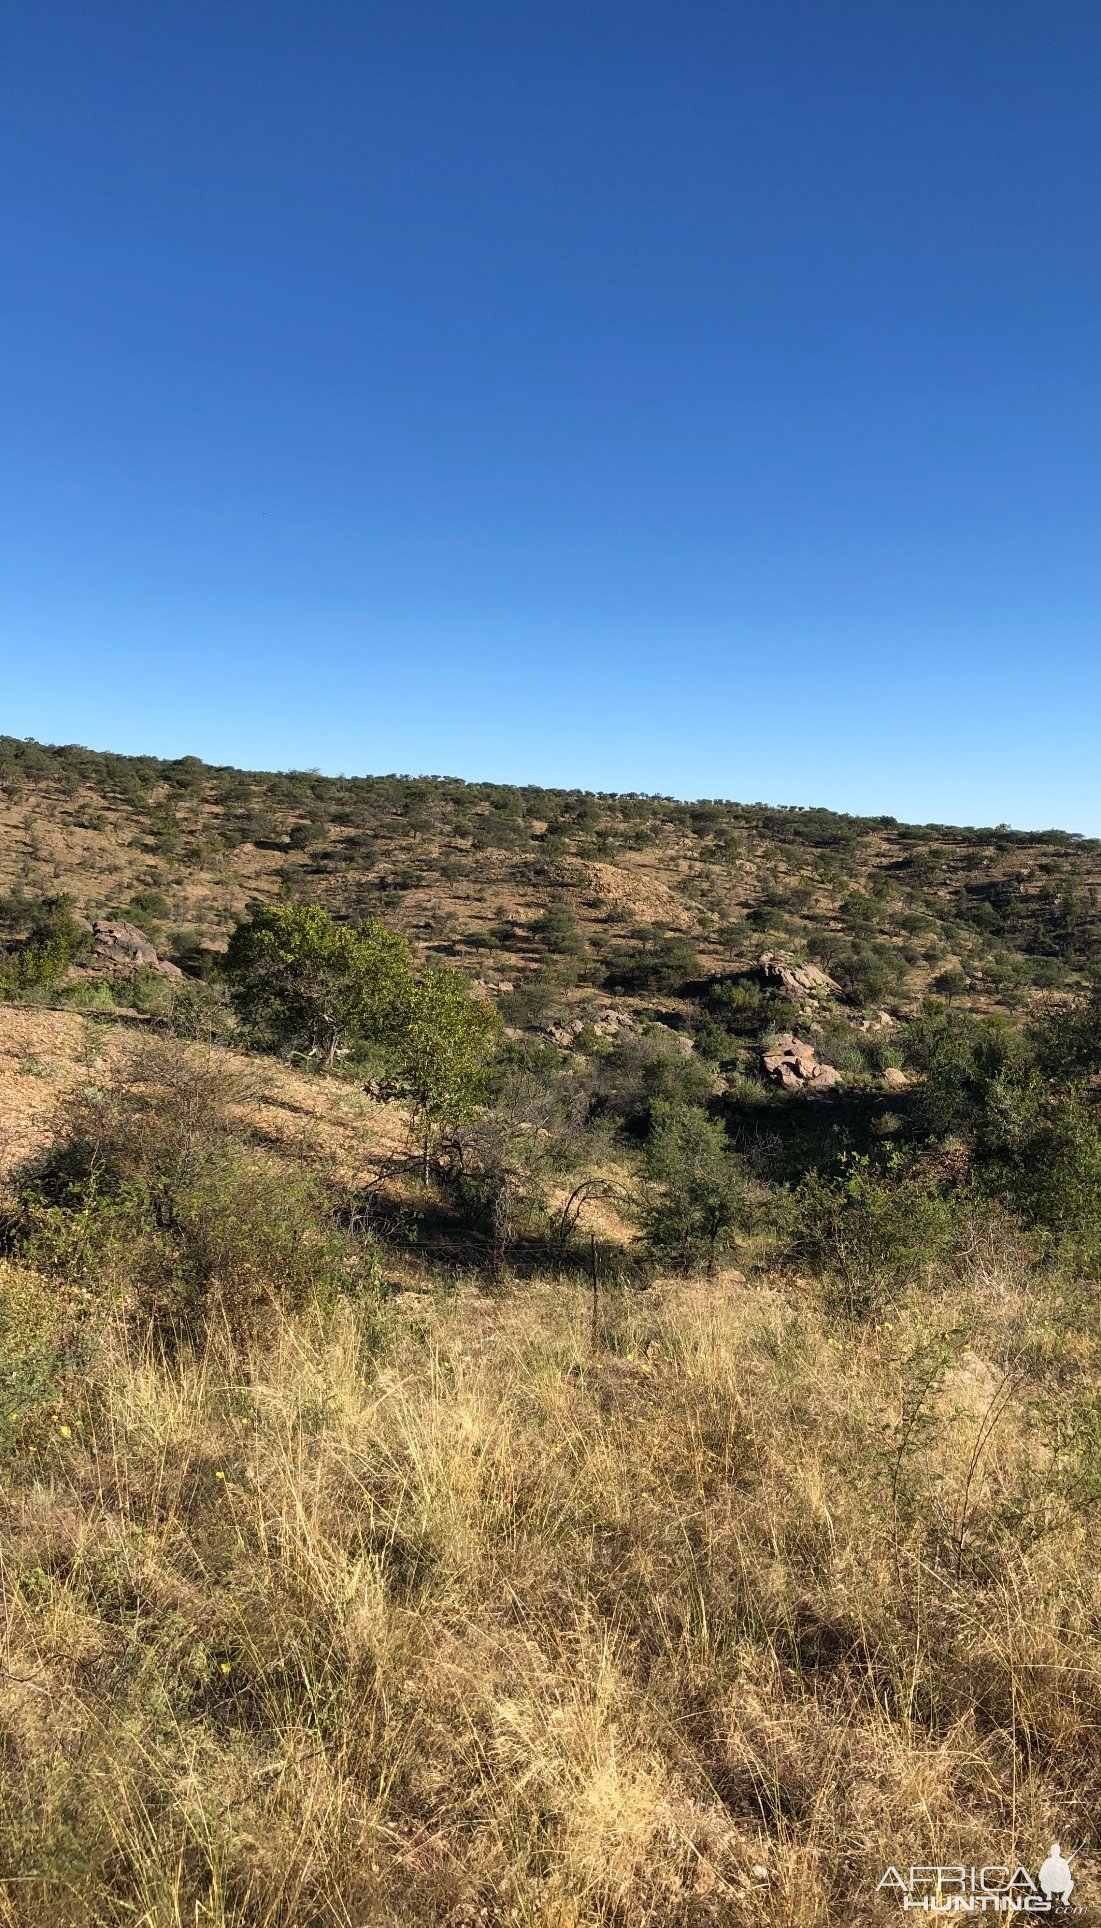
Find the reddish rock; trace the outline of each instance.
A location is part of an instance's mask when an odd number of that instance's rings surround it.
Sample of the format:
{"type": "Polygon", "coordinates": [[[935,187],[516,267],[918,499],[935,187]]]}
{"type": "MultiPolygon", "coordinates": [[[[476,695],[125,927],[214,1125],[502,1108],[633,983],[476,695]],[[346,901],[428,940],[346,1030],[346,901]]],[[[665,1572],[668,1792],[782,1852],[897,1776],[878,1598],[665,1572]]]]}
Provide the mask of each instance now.
{"type": "Polygon", "coordinates": [[[836,1068],[820,1061],[812,1045],[786,1033],[762,1051],[762,1067],[767,1078],[790,1091],[819,1092],[831,1089],[841,1082],[836,1068]]]}

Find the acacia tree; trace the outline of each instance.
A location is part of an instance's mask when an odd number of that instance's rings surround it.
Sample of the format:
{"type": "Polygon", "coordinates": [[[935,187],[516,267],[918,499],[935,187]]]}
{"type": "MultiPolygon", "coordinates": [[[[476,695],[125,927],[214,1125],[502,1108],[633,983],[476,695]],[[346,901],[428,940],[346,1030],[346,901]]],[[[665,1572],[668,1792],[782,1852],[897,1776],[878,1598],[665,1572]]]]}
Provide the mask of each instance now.
{"type": "Polygon", "coordinates": [[[485,1095],[487,1064],[499,1025],[496,1013],[486,1001],[473,995],[461,970],[431,966],[413,986],[394,1041],[394,1074],[388,1085],[390,1095],[404,1098],[411,1108],[413,1131],[419,1143],[424,1183],[428,1182],[432,1135],[442,1123],[459,1123],[469,1117],[485,1095]]]}
{"type": "Polygon", "coordinates": [[[235,1005],[246,1020],[260,1028],[280,1048],[304,1052],[330,1068],[340,1052],[373,1043],[389,1045],[401,1031],[413,998],[414,986],[406,940],[376,920],[341,926],[319,905],[259,906],[232,933],[225,963],[235,1005]]]}

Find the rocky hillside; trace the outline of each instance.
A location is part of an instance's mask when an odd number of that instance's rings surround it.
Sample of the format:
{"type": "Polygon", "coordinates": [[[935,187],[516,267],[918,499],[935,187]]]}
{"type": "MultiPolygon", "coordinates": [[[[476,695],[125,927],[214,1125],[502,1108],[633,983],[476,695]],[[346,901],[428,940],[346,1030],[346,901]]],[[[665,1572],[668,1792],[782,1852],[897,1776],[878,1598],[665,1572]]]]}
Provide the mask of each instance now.
{"type": "Polygon", "coordinates": [[[1101,954],[1101,843],[1069,833],[915,825],[808,809],[470,784],[439,777],[324,778],[312,772],[263,773],[208,766],[193,757],[164,762],[0,737],[0,942],[17,942],[42,899],[63,897],[88,921],[130,925],[164,959],[192,972],[220,948],[249,901],[281,899],[321,902],[341,917],[380,915],[406,933],[417,955],[456,960],[512,1005],[505,1015],[523,1026],[600,993],[605,1008],[666,1002],[686,984],[736,975],[766,951],[820,967],[850,1011],[910,1011],[930,988],[965,1003],[1013,1008],[1081,976],[1101,954]]]}

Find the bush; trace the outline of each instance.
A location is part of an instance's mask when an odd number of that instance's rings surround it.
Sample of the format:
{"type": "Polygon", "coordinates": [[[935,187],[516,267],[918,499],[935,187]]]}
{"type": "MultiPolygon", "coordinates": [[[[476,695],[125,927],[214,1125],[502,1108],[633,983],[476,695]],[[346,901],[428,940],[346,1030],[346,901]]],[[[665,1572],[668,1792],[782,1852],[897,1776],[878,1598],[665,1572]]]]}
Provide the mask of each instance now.
{"type": "Polygon", "coordinates": [[[25,1420],[57,1395],[58,1383],[64,1367],[61,1302],[55,1281],[21,1264],[0,1257],[0,1443],[8,1443],[25,1420]]]}
{"type": "Polygon", "coordinates": [[[1010,1132],[1022,1089],[1028,1080],[1031,1052],[1028,1040],[1003,1017],[981,1018],[926,1008],[908,1028],[904,1041],[907,1066],[924,1075],[917,1102],[920,1126],[932,1138],[956,1137],[977,1143],[982,1153],[998,1147],[1010,1132]]]}
{"type": "Polygon", "coordinates": [[[7,955],[0,966],[0,991],[16,996],[37,990],[50,989],[60,984],[67,974],[72,964],[91,953],[90,931],[73,916],[67,898],[46,899],[34,915],[29,935],[21,947],[7,955]]]}
{"type": "Polygon", "coordinates": [[[328,823],[324,820],[311,820],[295,824],[291,829],[288,840],[289,848],[296,850],[305,850],[315,848],[326,842],[328,835],[328,823]]]}
{"type": "Polygon", "coordinates": [[[776,1022],[779,1014],[778,1000],[754,981],[743,979],[720,981],[712,984],[708,992],[707,1007],[717,1023],[738,1037],[756,1039],[776,1022]]]}
{"type": "Polygon", "coordinates": [[[652,1134],[646,1149],[642,1182],[636,1209],[641,1228],[653,1255],[687,1273],[703,1261],[709,1274],[713,1272],[718,1251],[726,1243],[744,1211],[746,1191],[744,1175],[721,1124],[710,1121],[702,1111],[659,1100],[654,1104],[652,1134]]]}
{"type": "Polygon", "coordinates": [[[790,1241],[793,1255],[804,1268],[823,1271],[840,1293],[841,1309],[854,1316],[868,1311],[890,1290],[937,1272],[952,1254],[958,1231],[958,1205],[927,1172],[891,1150],[877,1160],[865,1155],[846,1155],[840,1175],[832,1179],[812,1170],[791,1195],[790,1241]]]}
{"type": "Polygon", "coordinates": [[[494,1104],[453,1133],[449,1146],[451,1187],[469,1220],[488,1240],[491,1276],[498,1280],[509,1254],[522,1232],[542,1225],[552,1148],[551,1125],[558,1121],[556,1095],[539,1074],[517,1066],[503,1073],[494,1104]]]}
{"type": "Polygon", "coordinates": [[[559,984],[541,972],[523,980],[499,1000],[498,1010],[506,1026],[524,1029],[542,1028],[564,1015],[564,1007],[559,984]]]}
{"type": "Polygon", "coordinates": [[[829,968],[843,995],[848,1002],[858,1007],[880,1003],[890,995],[897,981],[897,968],[892,970],[880,954],[854,946],[849,950],[838,953],[829,968]]]}
{"type": "Polygon", "coordinates": [[[638,1135],[650,1124],[653,1105],[659,1102],[683,1106],[699,1105],[709,1096],[714,1080],[713,1068],[693,1052],[682,1052],[675,1043],[675,1034],[658,1027],[644,1035],[631,1034],[608,1051],[590,1060],[587,1076],[590,1116],[609,1116],[638,1135]]]}
{"type": "Polygon", "coordinates": [[[155,935],[157,926],[170,914],[170,904],[161,891],[151,888],[139,891],[131,897],[127,910],[127,916],[152,939],[155,935]]]}
{"type": "Polygon", "coordinates": [[[144,1040],[103,1089],[82,1091],[71,1102],[55,1146],[25,1197],[19,1235],[23,1256],[33,1267],[78,1281],[98,1299],[114,1301],[168,1335],[194,1336],[216,1319],[236,1338],[256,1333],[276,1310],[330,1305],[341,1290],[373,1290],[378,1283],[370,1252],[346,1240],[317,1181],[241,1140],[231,1109],[246,1093],[243,1083],[212,1050],[169,1038],[144,1040]]]}
{"type": "Polygon", "coordinates": [[[415,1128],[419,1133],[423,1180],[428,1183],[432,1135],[443,1125],[463,1122],[487,1093],[487,1066],[499,1031],[498,1013],[485,1000],[474,996],[463,972],[443,967],[430,967],[411,988],[400,1026],[393,1040],[392,1071],[382,1087],[388,1096],[404,1099],[410,1106],[415,1128]]]}
{"type": "Polygon", "coordinates": [[[1032,1225],[1043,1229],[1055,1250],[1064,1258],[1096,1275],[1101,1267],[1101,1120],[1090,1089],[1080,1086],[1055,1098],[1039,1099],[1033,1103],[1031,1128],[1023,1130],[1011,1151],[992,1169],[991,1182],[1032,1225]]]}
{"type": "Polygon", "coordinates": [[[619,952],[609,961],[604,979],[608,987],[629,992],[642,993],[655,991],[673,993],[685,983],[699,978],[701,967],[698,952],[690,939],[682,934],[665,936],[637,952],[619,952]]]}
{"type": "Polygon", "coordinates": [[[583,950],[583,940],[572,910],[565,903],[552,903],[532,927],[532,935],[545,951],[557,956],[576,956],[583,950]]]}
{"type": "Polygon", "coordinates": [[[198,1042],[228,1044],[236,1038],[239,1029],[236,1014],[226,987],[222,982],[203,979],[188,979],[182,984],[176,983],[167,1012],[167,1025],[176,1036],[198,1042]]]}
{"type": "Polygon", "coordinates": [[[331,1068],[338,1055],[390,1039],[409,1003],[413,988],[406,941],[376,919],[350,926],[337,924],[328,912],[314,905],[257,907],[232,933],[224,965],[234,1001],[242,1017],[278,1048],[302,1053],[331,1068]]]}
{"type": "Polygon", "coordinates": [[[1101,1072],[1101,981],[1095,980],[1087,989],[1072,1000],[1049,1011],[1034,1029],[1033,1036],[1038,1062],[1046,1075],[1056,1082],[1092,1077],[1101,1072]]]}

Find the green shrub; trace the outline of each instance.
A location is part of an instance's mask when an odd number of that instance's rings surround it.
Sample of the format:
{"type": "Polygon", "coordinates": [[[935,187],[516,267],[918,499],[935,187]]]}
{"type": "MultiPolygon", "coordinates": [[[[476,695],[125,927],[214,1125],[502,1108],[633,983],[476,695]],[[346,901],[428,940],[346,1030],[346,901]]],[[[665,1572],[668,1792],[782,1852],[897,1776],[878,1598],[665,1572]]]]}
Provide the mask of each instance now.
{"type": "Polygon", "coordinates": [[[780,1012],[777,999],[755,982],[745,979],[719,981],[710,985],[706,1008],[718,1024],[739,1038],[757,1038],[777,1021],[780,1012]]]}
{"type": "Polygon", "coordinates": [[[882,955],[872,950],[855,946],[838,953],[830,964],[830,971],[847,1002],[859,1006],[878,1004],[890,996],[898,981],[899,969],[897,963],[893,970],[882,955]]]}
{"type": "Polygon", "coordinates": [[[326,910],[314,905],[258,906],[232,932],[224,967],[240,1016],[276,1047],[313,1057],[331,1067],[338,1056],[390,1038],[412,996],[412,977],[405,940],[376,919],[351,926],[338,924],[326,910]]]}
{"type": "Polygon", "coordinates": [[[371,1250],[343,1235],[319,1181],[240,1139],[232,1105],[246,1094],[242,1082],[215,1052],[168,1037],[144,1040],[103,1088],[86,1090],[72,1099],[55,1145],[36,1180],[25,1192],[19,1234],[23,1257],[30,1266],[80,1283],[94,1298],[117,1303],[167,1334],[194,1336],[216,1320],[239,1339],[260,1330],[276,1308],[327,1307],[341,1291],[374,1292],[379,1281],[371,1250]]]}
{"type": "Polygon", "coordinates": [[[1034,1028],[1032,1035],[1038,1062],[1045,1075],[1056,1082],[1092,1077],[1101,1072],[1101,980],[1095,980],[1073,1000],[1058,1005],[1044,1016],[1034,1028]]]}
{"type": "Polygon", "coordinates": [[[616,953],[607,966],[605,981],[608,987],[636,993],[654,992],[676,992],[686,981],[698,979],[701,969],[698,952],[691,939],[681,933],[664,936],[634,952],[623,951],[616,953]]]}
{"type": "Polygon", "coordinates": [[[583,939],[572,911],[566,903],[552,902],[532,927],[532,935],[544,950],[554,955],[567,956],[577,955],[583,948],[583,939]]]}
{"type": "Polygon", "coordinates": [[[1095,1277],[1101,1269],[1101,1118],[1092,1089],[1081,1085],[1055,1097],[1033,1099],[1029,1126],[1021,1130],[1011,1150],[994,1163],[990,1183],[1033,1225],[1043,1229],[1052,1247],[1068,1261],[1088,1270],[1095,1277]]]}
{"type": "Polygon", "coordinates": [[[657,1100],[654,1105],[652,1133],[646,1149],[635,1213],[653,1256],[687,1273],[703,1262],[712,1273],[719,1250],[728,1240],[744,1214],[746,1195],[745,1175],[721,1124],[709,1120],[700,1109],[657,1100]]]}
{"type": "Polygon", "coordinates": [[[502,1019],[507,1026],[523,1029],[542,1028],[564,1014],[560,985],[543,971],[523,980],[500,999],[498,1007],[502,1019]]]}
{"type": "Polygon", "coordinates": [[[444,967],[430,967],[410,989],[399,1027],[393,1036],[390,1073],[382,1087],[387,1095],[407,1101],[420,1142],[423,1181],[427,1184],[432,1136],[441,1126],[465,1121],[487,1093],[488,1063],[498,1035],[499,1019],[494,1008],[471,992],[470,984],[462,972],[444,967]]]}
{"type": "Polygon", "coordinates": [[[183,983],[175,982],[166,1015],[168,1027],[178,1037],[211,1043],[228,1044],[236,1039],[239,1028],[235,1010],[225,985],[221,981],[189,977],[183,983]]]}
{"type": "Polygon", "coordinates": [[[944,1267],[954,1250],[959,1234],[959,1204],[925,1171],[893,1150],[878,1157],[848,1154],[836,1179],[812,1170],[795,1189],[790,1200],[789,1233],[792,1254],[803,1268],[822,1272],[835,1290],[839,1306],[854,1317],[871,1309],[894,1290],[919,1278],[931,1277],[944,1267]]]}
{"type": "Polygon", "coordinates": [[[8,996],[54,988],[63,981],[73,963],[87,956],[91,949],[91,933],[73,916],[67,898],[46,899],[34,914],[29,935],[22,946],[5,957],[0,965],[0,988],[8,996]]]}
{"type": "Polygon", "coordinates": [[[609,1117],[638,1137],[649,1127],[654,1105],[691,1106],[703,1103],[710,1094],[714,1080],[714,1068],[693,1051],[685,1052],[677,1046],[676,1035],[662,1027],[656,1027],[644,1034],[631,1033],[610,1050],[590,1060],[587,1075],[590,1118],[609,1117]]]}
{"type": "Polygon", "coordinates": [[[1026,1037],[1001,1016],[979,1017],[926,1008],[908,1027],[904,1041],[906,1064],[924,1077],[918,1096],[918,1120],[927,1135],[934,1138],[954,1137],[977,1143],[983,1152],[999,1147],[1013,1130],[1012,1121],[1029,1078],[1032,1051],[1026,1037]]]}
{"type": "Polygon", "coordinates": [[[24,1265],[0,1257],[0,1444],[9,1442],[22,1423],[45,1404],[56,1399],[64,1364],[60,1297],[54,1281],[24,1265]]]}
{"type": "Polygon", "coordinates": [[[170,914],[170,905],[161,891],[150,888],[137,892],[130,900],[127,910],[127,917],[150,937],[154,937],[157,926],[170,914]]]}

